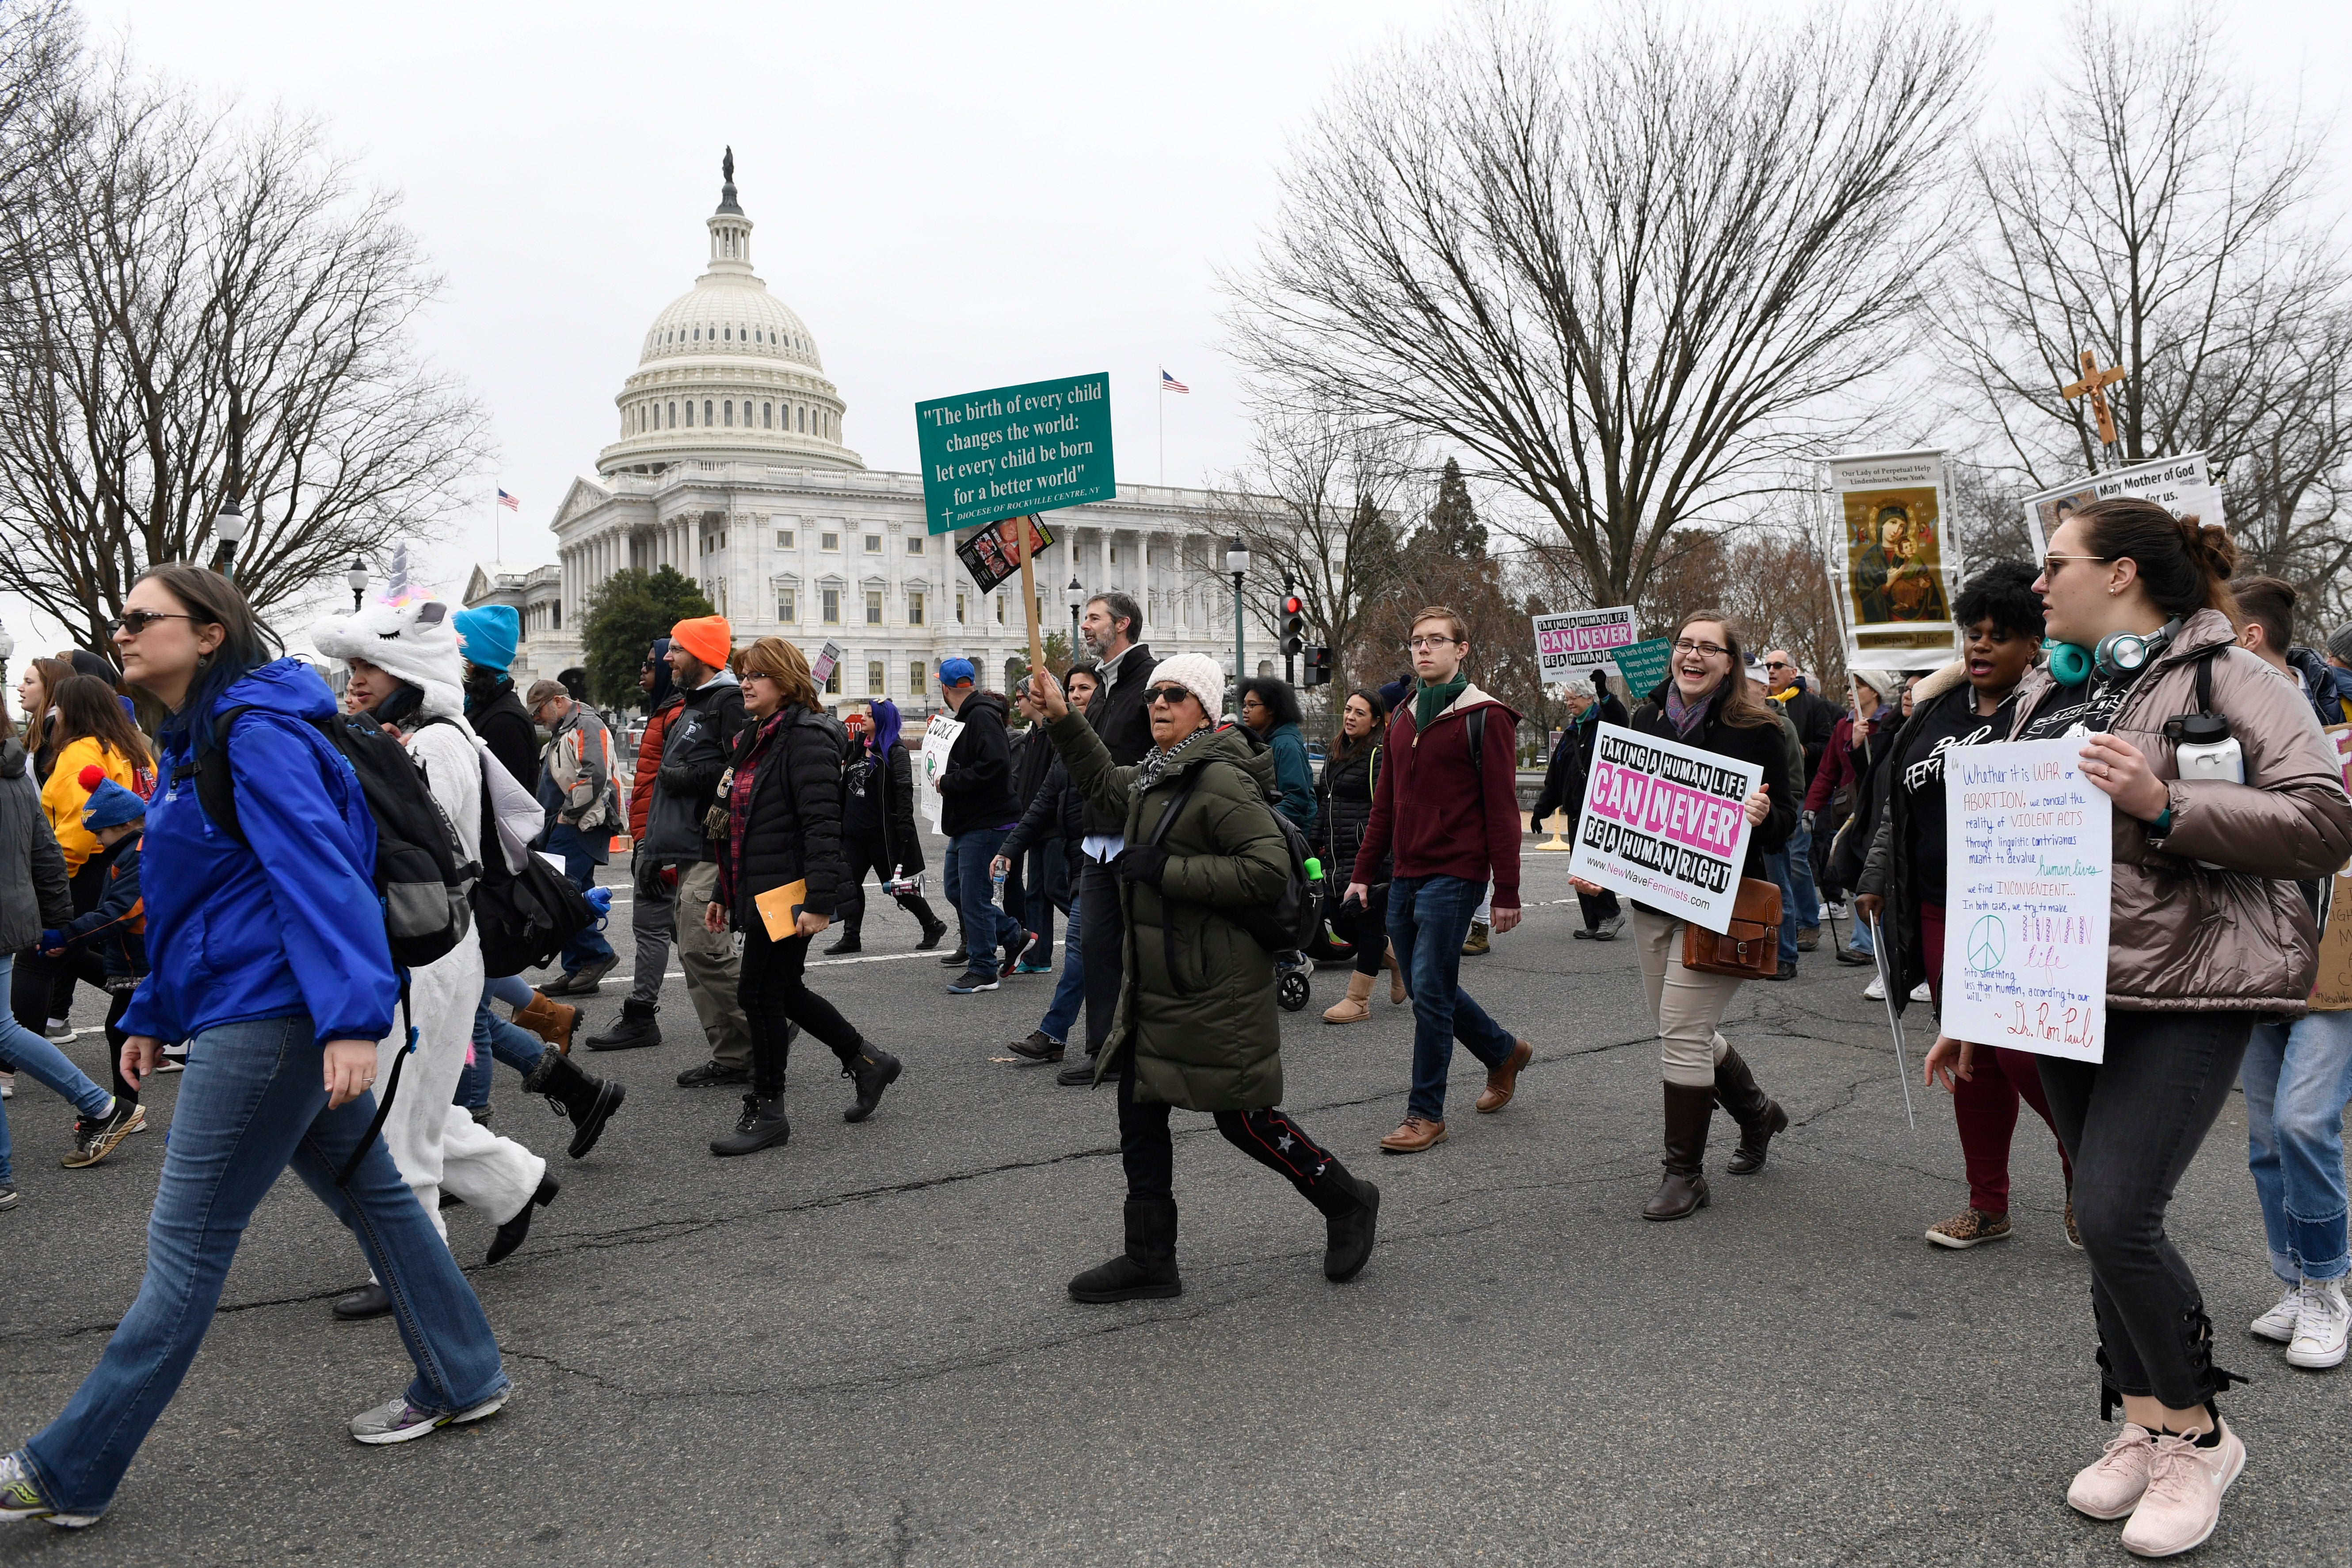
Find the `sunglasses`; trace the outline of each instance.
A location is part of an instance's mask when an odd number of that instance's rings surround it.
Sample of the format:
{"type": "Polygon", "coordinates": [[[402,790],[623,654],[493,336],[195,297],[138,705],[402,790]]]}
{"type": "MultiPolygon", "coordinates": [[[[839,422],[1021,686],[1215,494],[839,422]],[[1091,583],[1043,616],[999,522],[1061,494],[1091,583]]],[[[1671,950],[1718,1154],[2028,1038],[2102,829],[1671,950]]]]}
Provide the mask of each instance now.
{"type": "Polygon", "coordinates": [[[1148,687],[1142,694],[1147,705],[1164,703],[1172,707],[1192,694],[1188,688],[1173,684],[1148,687]]]}
{"type": "Polygon", "coordinates": [[[108,623],[110,631],[134,637],[139,636],[154,624],[162,621],[174,619],[194,622],[195,617],[188,615],[142,610],[131,610],[108,623]]]}
{"type": "Polygon", "coordinates": [[[2043,563],[2043,575],[2045,580],[2055,576],[2065,561],[2105,562],[2111,558],[2084,555],[2063,554],[2053,553],[2045,556],[2043,563]]]}

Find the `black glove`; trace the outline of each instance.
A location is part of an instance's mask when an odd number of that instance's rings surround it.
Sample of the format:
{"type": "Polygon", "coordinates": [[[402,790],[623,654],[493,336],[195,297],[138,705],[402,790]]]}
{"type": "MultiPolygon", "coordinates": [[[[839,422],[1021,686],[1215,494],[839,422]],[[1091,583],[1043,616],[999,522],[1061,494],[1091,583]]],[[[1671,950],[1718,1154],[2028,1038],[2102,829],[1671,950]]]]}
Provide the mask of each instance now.
{"type": "Polygon", "coordinates": [[[1165,850],[1156,846],[1139,846],[1124,848],[1113,860],[1112,868],[1115,875],[1125,881],[1158,887],[1161,881],[1169,857],[1165,850]]]}

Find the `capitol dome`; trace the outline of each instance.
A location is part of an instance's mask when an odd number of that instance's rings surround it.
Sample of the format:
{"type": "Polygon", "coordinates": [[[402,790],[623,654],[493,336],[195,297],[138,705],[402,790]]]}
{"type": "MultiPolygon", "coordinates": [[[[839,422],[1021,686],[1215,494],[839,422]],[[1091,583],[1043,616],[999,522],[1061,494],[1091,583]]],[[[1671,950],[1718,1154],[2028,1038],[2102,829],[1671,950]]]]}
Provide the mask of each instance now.
{"type": "Polygon", "coordinates": [[[863,468],[862,459],[840,441],[845,405],[823,370],[821,356],[805,322],[770,291],[750,265],[751,223],[738,204],[731,148],[722,163],[723,188],[719,205],[707,223],[710,246],[708,268],[691,289],[660,310],[644,337],[639,364],[615,399],[621,416],[620,439],[599,453],[598,472],[658,474],[678,461],[759,460],[783,466],[863,468]]]}

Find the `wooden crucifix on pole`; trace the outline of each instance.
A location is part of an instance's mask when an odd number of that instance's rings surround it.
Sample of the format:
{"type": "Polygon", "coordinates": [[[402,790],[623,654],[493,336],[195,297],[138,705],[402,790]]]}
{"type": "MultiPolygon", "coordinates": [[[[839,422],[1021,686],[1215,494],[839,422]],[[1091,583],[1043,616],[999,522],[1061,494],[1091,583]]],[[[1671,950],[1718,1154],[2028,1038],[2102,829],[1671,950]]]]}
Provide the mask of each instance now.
{"type": "Polygon", "coordinates": [[[2126,373],[2121,367],[2111,367],[2103,371],[2097,368],[2097,357],[2095,351],[2084,348],[2079,355],[2081,378],[2062,387],[2062,395],[2069,401],[2085,397],[2103,447],[2113,459],[2117,438],[2111,408],[2105,388],[2126,378],[2126,373]]]}

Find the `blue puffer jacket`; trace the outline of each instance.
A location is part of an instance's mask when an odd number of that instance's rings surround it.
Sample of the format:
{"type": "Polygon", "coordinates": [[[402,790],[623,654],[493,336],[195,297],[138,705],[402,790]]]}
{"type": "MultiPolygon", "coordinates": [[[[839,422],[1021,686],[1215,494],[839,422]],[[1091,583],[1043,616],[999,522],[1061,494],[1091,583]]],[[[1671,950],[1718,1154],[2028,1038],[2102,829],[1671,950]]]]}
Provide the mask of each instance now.
{"type": "Polygon", "coordinates": [[[174,740],[161,758],[163,786],[150,806],[142,849],[150,970],[120,1024],[126,1032],[173,1043],[228,1023],[308,1014],[320,1043],[339,1038],[377,1041],[392,1032],[398,989],[372,877],[376,832],[358,780],[327,740],[303,721],[332,715],[334,698],[320,677],[300,660],[282,658],[229,686],[213,710],[251,706],[231,731],[229,752],[239,819],[250,849],[215,827],[197,803],[189,739],[174,740]]]}

